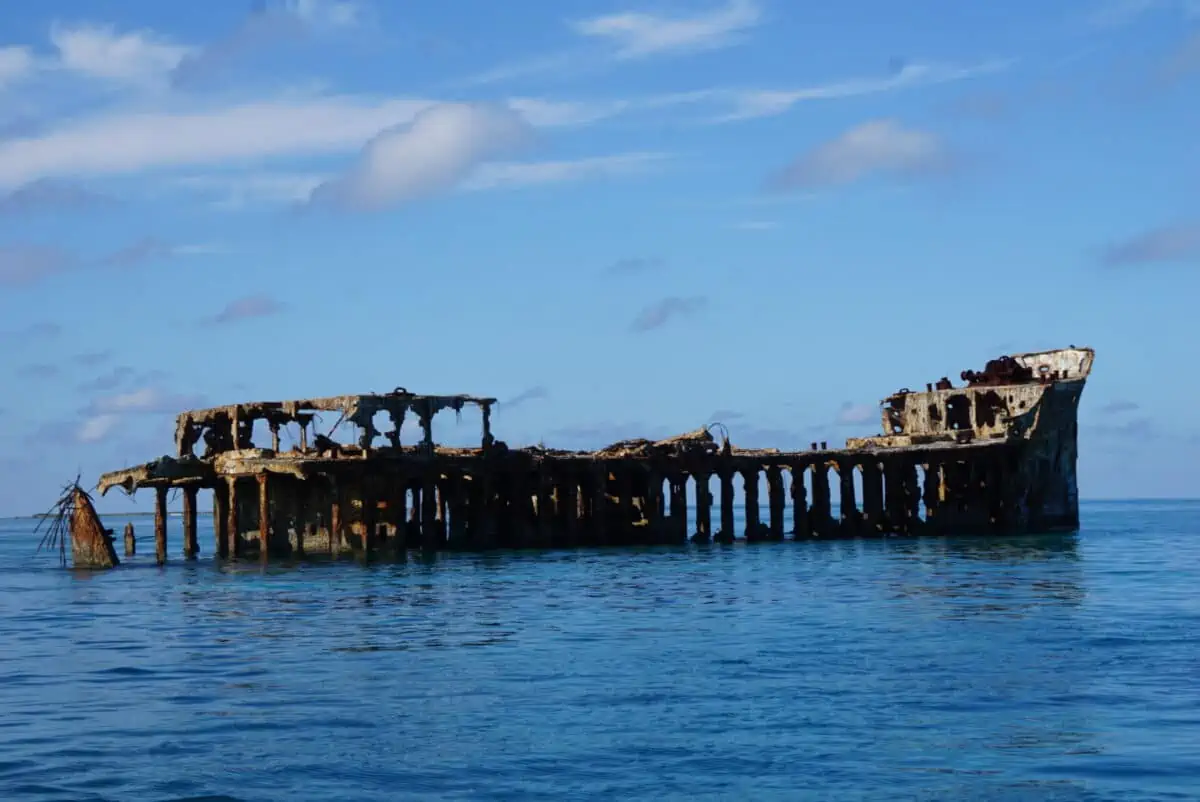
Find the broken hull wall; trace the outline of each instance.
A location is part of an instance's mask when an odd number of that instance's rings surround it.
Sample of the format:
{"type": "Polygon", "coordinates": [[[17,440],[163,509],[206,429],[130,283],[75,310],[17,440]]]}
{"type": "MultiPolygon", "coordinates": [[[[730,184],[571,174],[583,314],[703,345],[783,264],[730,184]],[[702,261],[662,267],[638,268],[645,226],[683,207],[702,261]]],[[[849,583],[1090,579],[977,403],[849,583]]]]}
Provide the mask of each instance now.
{"type": "Polygon", "coordinates": [[[1017,449],[1013,474],[1010,478],[1006,503],[1013,529],[1020,532],[1072,531],[1079,527],[1079,499],[1077,479],[1078,437],[1077,411],[1086,380],[1057,382],[1047,389],[1030,417],[1034,418],[1024,440],[1017,449]]]}

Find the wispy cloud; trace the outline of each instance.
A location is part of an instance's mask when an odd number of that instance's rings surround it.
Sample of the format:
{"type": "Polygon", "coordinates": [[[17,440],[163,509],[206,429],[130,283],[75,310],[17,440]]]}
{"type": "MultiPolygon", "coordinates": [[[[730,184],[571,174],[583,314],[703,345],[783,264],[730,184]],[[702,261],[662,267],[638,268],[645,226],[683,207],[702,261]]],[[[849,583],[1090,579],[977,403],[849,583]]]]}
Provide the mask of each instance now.
{"type": "Polygon", "coordinates": [[[547,388],[541,385],[537,385],[526,389],[508,399],[502,401],[502,406],[506,409],[512,409],[526,404],[532,401],[543,400],[549,397],[549,392],[547,388]]]}
{"type": "Polygon", "coordinates": [[[197,394],[172,393],[158,386],[148,386],[125,392],[95,398],[83,409],[79,423],[74,427],[74,438],[78,443],[93,444],[107,440],[118,428],[122,421],[129,416],[163,414],[173,415],[186,409],[204,406],[206,398],[197,394]]]}
{"type": "Polygon", "coordinates": [[[462,183],[476,167],[501,155],[520,150],[532,142],[533,130],[523,117],[507,107],[469,104],[442,104],[421,112],[410,124],[386,130],[370,141],[348,172],[317,187],[312,194],[312,202],[361,211],[377,210],[441,192],[462,183]]]}
{"type": "Polygon", "coordinates": [[[90,209],[110,205],[114,201],[110,197],[93,191],[78,183],[52,179],[37,179],[0,196],[0,215],[28,213],[44,211],[66,211],[90,209]]]}
{"type": "Polygon", "coordinates": [[[1146,264],[1161,263],[1200,262],[1200,221],[1187,222],[1146,231],[1131,238],[1114,244],[1105,249],[1101,255],[1101,263],[1110,267],[1123,267],[1146,264]]]}
{"type": "Polygon", "coordinates": [[[35,363],[22,366],[16,371],[19,378],[30,380],[36,380],[52,378],[57,376],[60,372],[59,366],[47,363],[35,363]]]}
{"type": "Polygon", "coordinates": [[[251,319],[272,316],[279,313],[283,308],[282,304],[269,296],[258,295],[241,298],[231,302],[217,314],[204,320],[211,325],[223,325],[251,319]]]}
{"type": "Polygon", "coordinates": [[[68,252],[55,246],[19,245],[0,245],[0,286],[25,286],[33,284],[51,276],[65,272],[75,266],[76,261],[68,252]]]}
{"type": "Polygon", "coordinates": [[[640,274],[661,269],[665,266],[666,261],[660,257],[627,257],[618,260],[606,267],[604,272],[610,275],[627,275],[640,274]]]}
{"type": "Polygon", "coordinates": [[[1099,409],[1100,413],[1106,415],[1116,415],[1130,413],[1140,410],[1140,405],[1136,402],[1125,400],[1115,400],[1106,404],[1099,409]]]}
{"type": "Polygon", "coordinates": [[[790,165],[771,177],[768,184],[773,188],[783,190],[802,189],[850,183],[876,175],[911,177],[945,172],[954,164],[949,151],[938,137],[928,132],[907,128],[896,120],[876,120],[859,125],[810,150],[790,165]]]}
{"type": "Polygon", "coordinates": [[[231,172],[205,175],[186,176],[175,180],[175,185],[197,193],[209,199],[215,207],[228,210],[236,210],[262,204],[297,204],[307,200],[316,188],[332,178],[327,174],[295,172],[257,173],[231,172]]]}
{"type": "Polygon", "coordinates": [[[839,82],[785,90],[764,90],[758,89],[730,90],[714,93],[732,104],[734,110],[717,118],[716,122],[730,122],[782,114],[801,102],[839,99],[884,93],[923,86],[954,82],[1001,71],[1008,68],[1012,62],[1007,60],[997,60],[969,66],[909,63],[893,74],[880,77],[853,79],[839,82]]]}
{"type": "Polygon", "coordinates": [[[653,55],[709,49],[726,46],[736,41],[736,34],[757,25],[761,18],[761,11],[753,0],[730,0],[724,5],[693,16],[670,16],[640,12],[626,12],[600,16],[576,21],[572,26],[579,34],[608,41],[616,45],[616,57],[624,59],[642,58],[653,55]]]}
{"type": "Polygon", "coordinates": [[[674,320],[695,315],[707,306],[708,298],[701,296],[668,296],[647,306],[640,311],[631,324],[631,330],[638,333],[645,333],[662,327],[674,320]]]}
{"type": "Polygon", "coordinates": [[[667,154],[636,152],[569,160],[517,163],[509,162],[486,164],[477,169],[464,184],[464,189],[474,190],[516,187],[636,175],[647,172],[666,159],[667,154]]]}
{"type": "Polygon", "coordinates": [[[850,402],[844,402],[840,408],[835,418],[835,424],[839,426],[858,426],[876,420],[879,415],[878,407],[874,405],[862,404],[854,404],[850,402]]]}
{"type": "Polygon", "coordinates": [[[62,327],[55,323],[41,322],[12,330],[0,330],[0,343],[11,345],[19,345],[56,338],[62,334],[62,327]]]}

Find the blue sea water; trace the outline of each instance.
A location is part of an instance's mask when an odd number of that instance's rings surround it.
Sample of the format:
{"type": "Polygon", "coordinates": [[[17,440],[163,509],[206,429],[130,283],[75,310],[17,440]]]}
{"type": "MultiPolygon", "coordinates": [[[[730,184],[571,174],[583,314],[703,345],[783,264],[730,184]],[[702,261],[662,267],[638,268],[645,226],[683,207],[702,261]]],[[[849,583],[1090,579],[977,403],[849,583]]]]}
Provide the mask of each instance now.
{"type": "Polygon", "coordinates": [[[146,519],[139,520],[144,555],[107,574],[60,569],[56,555],[34,555],[33,521],[0,520],[0,800],[567,800],[571,799],[884,800],[1196,799],[1200,793],[1200,502],[1085,503],[1080,534],[1013,538],[910,539],[450,556],[365,566],[349,560],[269,567],[181,561],[179,531],[171,531],[172,564],[156,567],[146,519]]]}

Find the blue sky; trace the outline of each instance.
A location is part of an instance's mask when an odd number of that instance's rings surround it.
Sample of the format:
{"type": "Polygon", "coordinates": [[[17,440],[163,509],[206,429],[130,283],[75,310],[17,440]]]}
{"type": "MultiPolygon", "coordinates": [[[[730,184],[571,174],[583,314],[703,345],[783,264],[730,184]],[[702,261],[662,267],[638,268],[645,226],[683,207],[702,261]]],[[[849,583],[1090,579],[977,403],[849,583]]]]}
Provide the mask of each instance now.
{"type": "MultiPolygon", "coordinates": [[[[977,367],[1001,352],[1089,344],[1099,353],[1081,412],[1080,492],[1086,497],[1192,496],[1200,430],[1195,421],[1200,231],[1200,3],[1181,0],[791,3],[780,0],[450,0],[442,3],[312,0],[194,3],[82,0],[6,7],[0,26],[0,515],[44,510],[62,483],[171,451],[173,414],[186,406],[389,389],[498,396],[497,434],[510,442],[592,447],[626,436],[670,434],[722,419],[737,444],[791,447],[877,431],[876,401],[890,392],[977,367]]],[[[449,419],[437,431],[445,442],[473,441],[476,423],[449,419]]],[[[123,510],[132,502],[113,494],[104,506],[123,510]]]]}

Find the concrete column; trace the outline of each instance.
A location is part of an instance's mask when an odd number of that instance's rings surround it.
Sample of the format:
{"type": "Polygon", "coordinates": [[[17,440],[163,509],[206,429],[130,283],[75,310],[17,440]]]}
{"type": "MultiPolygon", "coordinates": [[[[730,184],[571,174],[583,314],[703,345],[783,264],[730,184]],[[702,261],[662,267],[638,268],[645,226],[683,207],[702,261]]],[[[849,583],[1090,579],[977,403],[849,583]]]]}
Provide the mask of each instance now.
{"type": "Polygon", "coordinates": [[[422,547],[429,551],[437,551],[443,547],[443,538],[438,526],[437,475],[429,471],[422,479],[421,491],[421,521],[422,547]]]}
{"type": "Polygon", "coordinates": [[[845,460],[839,460],[836,467],[839,477],[839,487],[840,527],[842,535],[848,537],[856,535],[859,529],[859,525],[855,486],[854,481],[854,464],[845,460]]]}
{"type": "Polygon", "coordinates": [[[757,468],[743,470],[742,472],[745,507],[745,536],[748,541],[754,541],[761,540],[760,523],[758,477],[759,472],[757,468]]]}
{"type": "Polygon", "coordinates": [[[221,558],[227,558],[229,554],[228,549],[228,485],[224,483],[218,483],[212,489],[213,507],[214,553],[221,558]]]}
{"type": "Polygon", "coordinates": [[[377,502],[368,476],[364,475],[360,478],[359,482],[362,511],[361,515],[363,554],[364,560],[369,560],[370,556],[376,545],[375,540],[377,521],[377,502]]]}
{"type": "Polygon", "coordinates": [[[195,559],[199,552],[197,530],[197,510],[196,506],[198,489],[194,486],[185,486],[183,490],[183,509],[184,555],[190,559],[195,559]]]}
{"type": "Polygon", "coordinates": [[[863,527],[868,535],[876,535],[882,532],[884,516],[883,487],[883,480],[879,465],[873,458],[862,464],[863,490],[863,527]]]}
{"type": "Polygon", "coordinates": [[[167,551],[167,487],[155,487],[155,532],[156,560],[159,565],[166,563],[167,551]]]}
{"type": "Polygon", "coordinates": [[[831,493],[828,474],[828,464],[823,461],[813,465],[812,478],[812,507],[810,511],[810,531],[819,537],[829,537],[831,533],[832,522],[831,509],[831,493]]]}
{"type": "Polygon", "coordinates": [[[259,498],[259,533],[260,561],[265,565],[269,560],[270,530],[270,507],[269,484],[269,474],[263,473],[257,475],[259,498]]]}
{"type": "Polygon", "coordinates": [[[564,530],[567,547],[576,547],[578,540],[578,531],[580,515],[580,496],[578,477],[573,473],[569,472],[561,478],[559,486],[560,497],[563,507],[564,530]]]}
{"type": "Polygon", "coordinates": [[[723,467],[720,471],[720,530],[716,539],[723,543],[732,543],[735,537],[734,528],[734,501],[733,470],[729,467],[723,467]]]}
{"type": "Polygon", "coordinates": [[[784,531],[784,515],[785,501],[781,468],[775,464],[767,468],[766,474],[768,489],[769,515],[769,532],[771,540],[782,540],[784,531]]]}
{"type": "Polygon", "coordinates": [[[238,481],[236,477],[227,477],[227,515],[226,534],[228,538],[224,556],[235,559],[240,556],[240,500],[238,494],[238,481]]]}
{"type": "Polygon", "coordinates": [[[136,554],[136,541],[134,529],[132,522],[128,522],[125,527],[124,532],[124,553],[127,558],[136,554]]]}
{"type": "Polygon", "coordinates": [[[329,481],[331,494],[329,528],[329,547],[331,556],[336,557],[340,554],[343,526],[342,491],[341,482],[330,476],[329,481]]]}
{"type": "Polygon", "coordinates": [[[711,540],[711,513],[712,495],[709,489],[710,474],[703,472],[698,472],[693,474],[696,490],[696,532],[694,538],[696,542],[707,542],[711,540]]]}
{"type": "Polygon", "coordinates": [[[678,543],[686,543],[688,538],[688,524],[686,490],[687,475],[677,473],[670,477],[671,496],[670,501],[671,529],[672,541],[678,543]]]}
{"type": "Polygon", "coordinates": [[[795,464],[790,467],[791,481],[791,492],[793,507],[793,538],[798,540],[807,538],[811,536],[811,528],[807,503],[805,476],[807,472],[807,465],[795,464]]]}
{"type": "Polygon", "coordinates": [[[589,513],[589,523],[590,535],[596,545],[603,545],[607,543],[608,487],[609,470],[605,463],[601,462],[591,472],[591,497],[589,513]]]}

